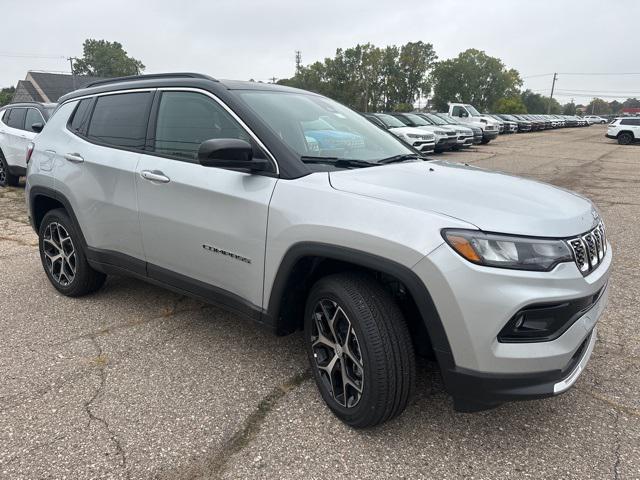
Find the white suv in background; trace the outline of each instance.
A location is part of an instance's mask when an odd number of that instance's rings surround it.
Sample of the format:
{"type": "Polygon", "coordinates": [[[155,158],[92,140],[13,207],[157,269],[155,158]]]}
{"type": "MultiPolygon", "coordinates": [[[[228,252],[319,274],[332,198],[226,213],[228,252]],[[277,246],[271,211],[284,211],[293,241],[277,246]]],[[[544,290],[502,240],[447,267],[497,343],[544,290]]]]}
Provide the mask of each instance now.
{"type": "Polygon", "coordinates": [[[25,103],[9,104],[0,109],[0,187],[11,186],[17,186],[20,176],[26,175],[26,153],[29,144],[42,129],[50,115],[54,111],[57,104],[25,103]]]}
{"type": "Polygon", "coordinates": [[[619,144],[624,145],[628,145],[634,142],[640,140],[640,117],[635,117],[631,118],[617,118],[608,125],[606,136],[608,138],[617,139],[619,144]]]}
{"type": "Polygon", "coordinates": [[[583,118],[590,124],[604,124],[608,123],[606,119],[596,115],[589,115],[584,117],[583,118]]]}

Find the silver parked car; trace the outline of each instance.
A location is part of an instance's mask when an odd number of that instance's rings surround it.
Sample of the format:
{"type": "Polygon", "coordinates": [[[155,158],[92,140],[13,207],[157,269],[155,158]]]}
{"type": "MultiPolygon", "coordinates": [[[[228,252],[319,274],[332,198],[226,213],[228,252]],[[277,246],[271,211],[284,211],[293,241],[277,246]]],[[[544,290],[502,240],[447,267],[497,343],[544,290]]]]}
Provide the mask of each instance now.
{"type": "Polygon", "coordinates": [[[445,385],[459,411],[487,409],[505,401],[553,396],[570,389],[584,369],[596,341],[596,326],[605,306],[612,254],[599,213],[587,198],[550,185],[455,163],[426,161],[408,145],[355,112],[323,96],[286,87],[253,82],[219,81],[200,74],[164,74],[103,81],[67,95],[30,150],[26,198],[31,221],[38,235],[43,269],[52,285],[64,295],[76,297],[98,290],[108,274],[130,275],[224,307],[284,334],[301,329],[319,394],[338,417],[354,428],[380,424],[401,413],[410,399],[416,375],[415,354],[428,355],[437,360],[445,385]]]}

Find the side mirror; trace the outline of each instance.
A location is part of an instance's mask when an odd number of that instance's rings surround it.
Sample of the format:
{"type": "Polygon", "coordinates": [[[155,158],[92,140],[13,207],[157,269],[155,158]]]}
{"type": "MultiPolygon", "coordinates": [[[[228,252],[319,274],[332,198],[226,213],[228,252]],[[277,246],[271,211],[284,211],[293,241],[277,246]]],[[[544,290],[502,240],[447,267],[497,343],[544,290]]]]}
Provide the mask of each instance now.
{"type": "Polygon", "coordinates": [[[31,125],[31,130],[36,133],[40,133],[43,129],[44,128],[44,124],[39,122],[40,123],[35,123],[31,125]]]}
{"type": "Polygon", "coordinates": [[[221,139],[212,139],[204,141],[199,148],[197,157],[200,164],[204,166],[211,167],[235,169],[246,169],[252,171],[257,171],[266,170],[268,166],[268,161],[260,159],[253,159],[253,148],[247,141],[239,139],[227,138],[221,139]]]}

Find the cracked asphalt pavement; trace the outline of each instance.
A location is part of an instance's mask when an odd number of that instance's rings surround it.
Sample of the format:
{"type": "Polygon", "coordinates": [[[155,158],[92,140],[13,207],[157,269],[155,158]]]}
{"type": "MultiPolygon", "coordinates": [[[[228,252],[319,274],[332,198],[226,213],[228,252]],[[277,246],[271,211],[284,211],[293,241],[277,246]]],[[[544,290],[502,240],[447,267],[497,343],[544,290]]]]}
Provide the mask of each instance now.
{"type": "Polygon", "coordinates": [[[640,479],[640,336],[638,327],[640,280],[640,146],[622,147],[604,137],[604,127],[594,127],[505,136],[487,145],[434,157],[515,173],[577,191],[593,199],[602,212],[615,255],[608,308],[600,322],[599,339],[588,367],[573,389],[557,398],[503,405],[493,410],[474,414],[455,413],[434,365],[420,359],[417,393],[406,412],[394,421],[368,431],[352,431],[334,418],[323,404],[308,371],[300,334],[279,338],[253,324],[218,309],[135,280],[112,277],[99,293],[75,300],[61,296],[49,285],[40,265],[36,236],[28,225],[21,187],[0,190],[0,479],[78,479],[99,478],[152,479],[443,478],[501,479],[510,478],[640,479]]]}

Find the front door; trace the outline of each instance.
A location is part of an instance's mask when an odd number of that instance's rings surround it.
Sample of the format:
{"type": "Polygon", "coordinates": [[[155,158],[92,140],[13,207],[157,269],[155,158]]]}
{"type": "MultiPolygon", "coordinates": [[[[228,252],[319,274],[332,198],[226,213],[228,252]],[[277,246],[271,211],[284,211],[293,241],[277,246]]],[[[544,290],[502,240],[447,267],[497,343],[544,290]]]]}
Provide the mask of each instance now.
{"type": "MultiPolygon", "coordinates": [[[[142,154],[137,169],[136,184],[143,241],[149,276],[182,289],[234,307],[256,309],[261,307],[263,282],[264,256],[269,201],[277,181],[276,177],[203,166],[197,162],[197,150],[203,141],[216,138],[236,138],[252,142],[251,136],[211,94],[188,91],[162,91],[155,117],[151,119],[151,136],[147,146],[148,154],[142,154]]],[[[255,157],[263,153],[254,144],[255,157]]]]}

